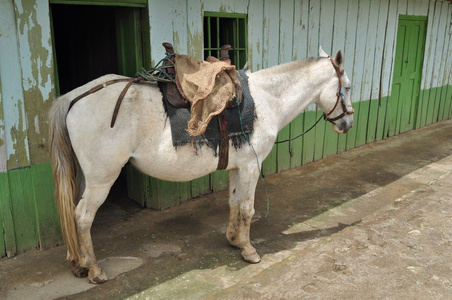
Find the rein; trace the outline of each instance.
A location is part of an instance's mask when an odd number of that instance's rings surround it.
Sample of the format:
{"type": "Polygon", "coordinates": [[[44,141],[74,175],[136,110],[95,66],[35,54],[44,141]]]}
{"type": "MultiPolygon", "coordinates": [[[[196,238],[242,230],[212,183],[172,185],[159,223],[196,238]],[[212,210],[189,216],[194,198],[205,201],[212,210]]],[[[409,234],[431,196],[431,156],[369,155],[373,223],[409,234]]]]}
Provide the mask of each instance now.
{"type": "Polygon", "coordinates": [[[334,124],[337,124],[334,122],[340,119],[347,115],[353,114],[355,110],[348,111],[347,107],[353,107],[350,105],[345,105],[345,97],[342,91],[342,82],[341,78],[344,73],[344,69],[340,70],[338,66],[336,65],[332,56],[328,56],[335,70],[338,77],[338,87],[336,95],[337,95],[337,99],[335,104],[332,110],[327,114],[324,113],[310,128],[295,137],[281,141],[276,142],[273,144],[278,144],[286,142],[292,141],[304,135],[314,128],[319,122],[322,118],[334,124]],[[340,115],[334,118],[329,118],[328,116],[333,113],[339,103],[341,101],[343,111],[340,115]]]}

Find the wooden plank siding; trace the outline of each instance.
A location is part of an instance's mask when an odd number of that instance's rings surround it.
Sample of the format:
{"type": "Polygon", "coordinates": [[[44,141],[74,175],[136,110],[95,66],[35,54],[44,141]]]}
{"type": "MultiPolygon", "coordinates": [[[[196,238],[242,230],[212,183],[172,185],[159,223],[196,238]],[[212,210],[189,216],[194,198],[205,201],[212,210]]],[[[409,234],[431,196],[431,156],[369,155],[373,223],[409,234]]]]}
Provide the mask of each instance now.
{"type": "MultiPolygon", "coordinates": [[[[319,45],[332,56],[340,48],[344,53],[346,71],[352,82],[351,100],[355,109],[355,125],[348,134],[339,136],[331,130],[331,125],[322,121],[310,132],[295,141],[274,146],[268,158],[262,164],[263,175],[268,175],[315,161],[340,152],[399,134],[401,119],[397,102],[392,91],[400,15],[426,18],[426,35],[419,94],[414,110],[415,117],[413,128],[420,128],[436,122],[452,118],[452,27],[452,5],[451,1],[431,0],[239,0],[224,1],[220,0],[141,0],[132,2],[147,11],[141,17],[149,20],[142,29],[149,32],[150,58],[142,58],[145,65],[149,59],[153,65],[165,55],[161,42],[172,42],[177,52],[191,55],[201,59],[203,55],[203,17],[205,12],[247,14],[248,66],[254,71],[302,58],[318,55],[319,45]]],[[[46,148],[48,125],[46,117],[55,93],[54,51],[51,30],[51,3],[68,4],[67,0],[34,1],[30,0],[0,1],[0,140],[0,257],[11,256],[34,248],[45,248],[62,242],[53,201],[53,188],[50,163],[46,148]]],[[[190,182],[174,183],[148,177],[127,165],[128,195],[143,206],[162,209],[178,205],[192,198],[226,188],[228,184],[228,172],[220,171],[190,182]]],[[[294,137],[311,126],[322,114],[315,105],[311,105],[279,133],[278,140],[294,137]]],[[[125,6],[130,5],[131,1],[111,0],[108,4],[125,6]]],[[[83,0],[70,2],[96,5],[95,1],[83,0]]]]}

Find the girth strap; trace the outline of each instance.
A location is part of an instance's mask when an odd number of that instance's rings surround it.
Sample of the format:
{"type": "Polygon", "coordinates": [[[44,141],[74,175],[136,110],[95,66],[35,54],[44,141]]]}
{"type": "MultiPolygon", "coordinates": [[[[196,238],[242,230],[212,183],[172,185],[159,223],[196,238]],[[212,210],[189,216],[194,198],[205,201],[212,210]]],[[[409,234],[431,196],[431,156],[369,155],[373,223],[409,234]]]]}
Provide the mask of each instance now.
{"type": "Polygon", "coordinates": [[[224,111],[221,112],[221,113],[217,115],[217,117],[219,125],[220,136],[219,155],[219,159],[217,167],[217,170],[224,170],[226,169],[228,165],[229,155],[229,136],[227,126],[227,122],[226,117],[224,111]]]}

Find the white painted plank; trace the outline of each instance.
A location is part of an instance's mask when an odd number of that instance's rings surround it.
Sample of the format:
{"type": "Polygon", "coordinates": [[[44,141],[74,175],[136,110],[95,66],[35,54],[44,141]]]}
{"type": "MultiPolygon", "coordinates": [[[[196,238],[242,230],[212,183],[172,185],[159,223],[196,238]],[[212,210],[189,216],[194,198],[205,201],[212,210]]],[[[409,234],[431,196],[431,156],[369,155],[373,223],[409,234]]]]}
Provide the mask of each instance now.
{"type": "Polygon", "coordinates": [[[311,1],[309,8],[309,20],[308,43],[308,57],[314,56],[318,56],[319,52],[319,31],[320,23],[319,25],[320,13],[320,1],[311,1]]]}
{"type": "Polygon", "coordinates": [[[398,11],[399,15],[408,15],[408,0],[399,0],[398,3],[398,11]]]}
{"type": "Polygon", "coordinates": [[[211,12],[237,13],[239,13],[246,14],[247,12],[248,2],[243,0],[230,0],[226,1],[218,0],[206,0],[203,2],[204,10],[204,11],[211,12]]]}
{"type": "Polygon", "coordinates": [[[436,43],[436,34],[435,21],[437,26],[438,20],[435,20],[435,0],[430,0],[430,6],[429,4],[427,27],[425,49],[423,67],[422,77],[421,84],[421,89],[428,89],[432,87],[432,75],[434,64],[434,51],[436,43]]]}
{"type": "Polygon", "coordinates": [[[334,5],[331,4],[331,0],[321,0],[320,18],[319,39],[319,44],[326,53],[330,55],[334,55],[332,48],[333,32],[334,23],[333,25],[334,18],[334,5]]]}
{"type": "MultiPolygon", "coordinates": [[[[187,30],[188,26],[187,21],[187,9],[186,0],[174,0],[171,2],[172,6],[172,29],[173,33],[172,34],[173,37],[172,42],[176,52],[179,53],[184,54],[188,53],[188,37],[187,30]]],[[[202,22],[202,19],[198,21],[202,22]]]]}
{"type": "MultiPolygon", "coordinates": [[[[187,33],[188,37],[187,50],[187,54],[199,59],[203,59],[203,23],[202,21],[204,12],[203,11],[203,6],[204,4],[202,0],[192,0],[188,1],[187,12],[187,33]]],[[[165,3],[164,1],[161,2],[165,3]]]]}
{"type": "Polygon", "coordinates": [[[452,55],[450,55],[450,54],[452,50],[452,5],[448,5],[448,18],[446,24],[450,24],[447,27],[446,32],[447,42],[446,40],[447,47],[445,47],[444,53],[446,53],[446,60],[444,74],[444,78],[443,85],[451,85],[452,83],[452,55]]]}
{"type": "MultiPolygon", "coordinates": [[[[319,39],[320,21],[319,23],[320,15],[320,1],[310,1],[309,6],[309,18],[308,41],[308,50],[307,57],[315,57],[319,55],[319,39]]],[[[311,104],[305,109],[308,111],[313,111],[317,110],[316,104],[311,104]]]]}
{"type": "MultiPolygon", "coordinates": [[[[352,92],[351,90],[352,97],[355,92],[354,72],[353,72],[355,60],[355,48],[357,36],[357,30],[358,26],[357,22],[358,18],[358,0],[349,0],[347,8],[347,16],[346,18],[347,22],[346,26],[345,43],[344,48],[345,62],[347,74],[352,83],[352,92]]],[[[351,97],[352,101],[357,98],[351,97]]]]}
{"type": "Polygon", "coordinates": [[[412,0],[408,2],[409,7],[408,10],[410,15],[419,16],[427,16],[428,13],[429,1],[423,0],[412,0]]]}
{"type": "Polygon", "coordinates": [[[273,66],[278,65],[279,61],[279,28],[280,24],[279,19],[280,11],[279,2],[270,0],[264,0],[264,14],[263,43],[264,47],[263,56],[263,67],[266,68],[273,66]]]}
{"type": "Polygon", "coordinates": [[[294,41],[293,45],[294,47],[293,52],[294,60],[308,57],[307,50],[308,39],[309,13],[309,0],[301,0],[295,1],[294,12],[294,41]]]}
{"type": "Polygon", "coordinates": [[[26,131],[26,126],[25,122],[26,118],[24,103],[24,98],[22,84],[21,63],[19,49],[19,42],[17,36],[17,30],[15,17],[15,13],[12,1],[0,2],[0,62],[0,79],[2,88],[2,92],[4,123],[4,142],[6,146],[7,166],[8,169],[13,169],[29,165],[30,160],[30,156],[28,148],[28,138],[25,134],[24,141],[25,149],[18,149],[24,151],[25,155],[17,155],[16,148],[17,138],[14,133],[18,131],[21,132],[26,131]]]}
{"type": "Polygon", "coordinates": [[[256,0],[250,2],[248,17],[248,50],[249,66],[252,71],[256,71],[263,68],[263,29],[262,27],[264,23],[264,0],[256,0]]]}
{"type": "Polygon", "coordinates": [[[332,49],[331,55],[333,56],[338,50],[342,50],[343,54],[345,55],[344,53],[346,37],[347,23],[348,19],[347,21],[348,0],[336,0],[334,16],[333,34],[332,39],[332,49]]]}
{"type": "Polygon", "coordinates": [[[279,64],[285,63],[293,61],[293,49],[294,27],[294,0],[281,0],[280,15],[280,25],[279,58],[279,64]]]}
{"type": "Polygon", "coordinates": [[[443,5],[441,2],[437,2],[435,6],[435,15],[436,23],[434,20],[434,28],[436,28],[435,33],[436,37],[435,48],[432,59],[433,64],[432,81],[432,87],[439,87],[439,81],[440,83],[439,75],[440,69],[443,64],[441,59],[442,57],[443,43],[444,43],[443,39],[445,28],[445,22],[441,19],[445,17],[445,13],[443,10],[443,5]]]}
{"type": "Polygon", "coordinates": [[[370,0],[360,0],[358,9],[357,30],[357,37],[355,47],[355,61],[353,69],[353,85],[354,91],[352,95],[352,102],[357,102],[363,100],[363,92],[365,56],[366,50],[366,44],[368,29],[368,22],[370,4],[370,0]]]}
{"type": "Polygon", "coordinates": [[[385,33],[387,21],[388,13],[389,0],[381,0],[380,3],[378,18],[377,27],[377,32],[375,48],[374,61],[374,70],[372,84],[372,90],[371,99],[379,99],[381,80],[381,76],[383,65],[383,61],[384,47],[386,35],[385,33]]]}
{"type": "Polygon", "coordinates": [[[167,3],[163,1],[155,0],[149,0],[148,3],[149,14],[150,34],[151,58],[151,64],[154,65],[159,61],[165,56],[165,50],[161,43],[168,42],[172,43],[173,41],[172,12],[172,6],[167,3]]]}
{"type": "Polygon", "coordinates": [[[388,16],[386,28],[386,35],[384,48],[383,69],[381,76],[383,84],[382,85],[382,92],[381,90],[382,97],[386,97],[391,94],[392,84],[392,80],[395,51],[397,37],[398,15],[397,6],[397,2],[393,0],[389,2],[388,16]]]}

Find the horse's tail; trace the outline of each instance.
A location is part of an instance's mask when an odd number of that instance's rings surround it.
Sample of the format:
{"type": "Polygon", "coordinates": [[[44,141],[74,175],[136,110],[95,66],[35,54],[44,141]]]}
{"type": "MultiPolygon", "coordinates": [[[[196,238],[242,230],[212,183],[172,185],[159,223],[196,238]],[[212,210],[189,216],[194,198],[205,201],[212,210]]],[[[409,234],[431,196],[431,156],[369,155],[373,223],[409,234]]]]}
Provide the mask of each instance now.
{"type": "Polygon", "coordinates": [[[77,203],[78,188],[76,176],[77,175],[78,163],[76,156],[72,147],[67,127],[66,119],[69,107],[69,102],[64,99],[59,99],[53,105],[49,114],[50,123],[49,136],[49,146],[52,163],[52,171],[55,188],[54,192],[55,202],[59,213],[64,242],[67,247],[67,260],[80,262],[80,251],[76,225],[75,220],[75,207],[77,203]]]}

